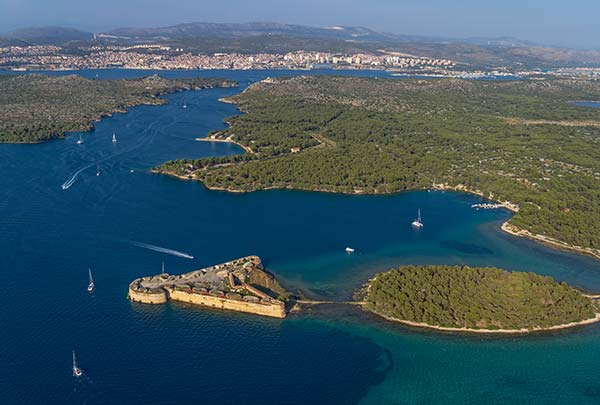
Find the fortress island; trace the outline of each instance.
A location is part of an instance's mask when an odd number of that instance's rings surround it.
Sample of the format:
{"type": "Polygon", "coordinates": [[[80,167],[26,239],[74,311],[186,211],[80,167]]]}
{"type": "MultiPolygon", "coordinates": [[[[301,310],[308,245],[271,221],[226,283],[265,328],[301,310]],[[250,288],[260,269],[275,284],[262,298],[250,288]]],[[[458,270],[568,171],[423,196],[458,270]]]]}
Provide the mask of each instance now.
{"type": "Polygon", "coordinates": [[[238,311],[279,318],[286,317],[285,302],[287,298],[287,293],[272,275],[265,271],[258,256],[248,256],[179,275],[161,274],[139,278],[130,283],[128,296],[131,301],[149,304],[163,304],[170,300],[200,305],[213,308],[238,311]]]}

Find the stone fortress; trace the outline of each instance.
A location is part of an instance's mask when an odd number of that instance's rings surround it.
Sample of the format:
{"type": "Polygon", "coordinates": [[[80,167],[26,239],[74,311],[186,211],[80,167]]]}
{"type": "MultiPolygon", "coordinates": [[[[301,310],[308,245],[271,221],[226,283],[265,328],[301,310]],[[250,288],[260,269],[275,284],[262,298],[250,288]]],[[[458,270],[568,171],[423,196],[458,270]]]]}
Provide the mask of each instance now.
{"type": "Polygon", "coordinates": [[[260,258],[256,256],[248,256],[224,263],[178,275],[161,274],[139,278],[130,283],[128,296],[131,301],[149,304],[162,304],[172,300],[215,308],[238,311],[279,318],[284,318],[286,314],[284,300],[287,294],[272,275],[264,271],[260,258]]]}

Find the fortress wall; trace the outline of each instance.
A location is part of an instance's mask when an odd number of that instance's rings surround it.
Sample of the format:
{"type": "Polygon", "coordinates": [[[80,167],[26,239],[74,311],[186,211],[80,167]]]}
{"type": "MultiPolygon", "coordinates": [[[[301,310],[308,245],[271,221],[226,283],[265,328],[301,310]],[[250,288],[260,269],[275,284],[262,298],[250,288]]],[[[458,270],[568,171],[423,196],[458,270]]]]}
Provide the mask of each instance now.
{"type": "Polygon", "coordinates": [[[148,304],[165,304],[168,300],[167,292],[164,289],[162,292],[146,293],[142,292],[129,288],[129,298],[131,301],[143,303],[148,304]]]}
{"type": "Polygon", "coordinates": [[[250,313],[278,318],[283,318],[286,316],[283,304],[274,303],[268,304],[264,304],[241,301],[201,294],[184,292],[170,289],[169,294],[171,299],[178,301],[216,308],[250,313]]]}

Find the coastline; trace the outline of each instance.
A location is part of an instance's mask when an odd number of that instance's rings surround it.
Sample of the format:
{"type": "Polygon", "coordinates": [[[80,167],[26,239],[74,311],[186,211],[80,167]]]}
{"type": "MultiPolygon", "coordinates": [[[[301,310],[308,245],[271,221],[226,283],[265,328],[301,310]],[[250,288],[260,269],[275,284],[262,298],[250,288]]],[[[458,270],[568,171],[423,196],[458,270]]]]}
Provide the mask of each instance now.
{"type": "Polygon", "coordinates": [[[145,105],[156,106],[165,105],[169,103],[168,99],[165,99],[164,96],[185,91],[197,91],[215,88],[230,87],[234,87],[238,85],[229,83],[224,78],[224,82],[220,85],[183,86],[168,88],[164,90],[155,91],[133,102],[127,103],[115,108],[102,111],[84,121],[77,123],[78,127],[61,133],[48,138],[31,141],[6,141],[0,140],[0,144],[31,144],[29,145],[39,144],[60,139],[66,139],[69,133],[80,132],[90,133],[94,131],[95,127],[94,123],[99,122],[106,118],[110,118],[115,114],[124,114],[128,113],[130,108],[145,105]],[[228,83],[226,86],[224,83],[228,83]]]}
{"type": "Polygon", "coordinates": [[[32,141],[4,141],[0,140],[0,144],[14,144],[16,145],[21,144],[34,145],[62,139],[66,139],[69,133],[82,132],[87,133],[94,132],[95,128],[94,123],[99,122],[106,118],[110,118],[115,114],[123,113],[124,114],[128,112],[129,108],[145,105],[163,105],[169,102],[159,96],[170,94],[168,92],[163,94],[159,93],[154,97],[143,102],[126,104],[121,107],[101,112],[96,116],[91,117],[85,122],[81,123],[78,127],[49,138],[32,141]]]}
{"type": "MultiPolygon", "coordinates": [[[[256,189],[244,190],[228,187],[208,185],[196,177],[192,174],[186,175],[181,175],[168,171],[163,171],[152,169],[152,173],[163,174],[185,180],[198,181],[209,190],[214,191],[223,191],[233,193],[243,193],[259,191],[278,190],[289,190],[326,193],[346,195],[390,195],[404,192],[432,190],[450,191],[463,192],[481,197],[502,205],[502,207],[514,213],[519,212],[519,206],[508,201],[500,201],[487,197],[477,190],[469,189],[461,185],[456,186],[440,185],[435,185],[431,188],[425,188],[411,189],[389,192],[367,192],[356,190],[350,192],[346,191],[334,190],[324,188],[316,189],[293,187],[268,187],[256,189]]],[[[501,225],[500,229],[504,232],[516,237],[529,239],[543,244],[551,248],[568,251],[593,257],[600,260],[600,252],[592,249],[571,245],[567,243],[544,235],[534,234],[529,231],[518,228],[510,223],[510,219],[501,225]]],[[[221,142],[230,142],[238,144],[234,141],[221,140],[221,142]]],[[[200,138],[196,140],[202,140],[206,138],[200,138]]],[[[213,141],[210,138],[205,141],[213,141]]]]}
{"type": "Polygon", "coordinates": [[[525,334],[538,332],[542,332],[572,328],[600,322],[600,313],[596,313],[596,317],[580,321],[547,327],[537,327],[529,329],[525,328],[519,329],[481,329],[463,328],[445,327],[416,322],[389,317],[367,309],[368,312],[390,321],[395,322],[409,326],[420,328],[424,328],[446,332],[452,332],[482,334],[525,334]]]}
{"type": "Polygon", "coordinates": [[[513,236],[526,238],[543,244],[552,248],[574,252],[591,256],[600,260],[600,252],[593,249],[569,244],[556,239],[539,234],[535,234],[527,230],[519,228],[509,223],[510,220],[505,222],[500,226],[501,230],[513,236]]]}
{"type": "Polygon", "coordinates": [[[239,147],[245,151],[247,153],[251,154],[255,153],[251,150],[251,148],[240,143],[232,139],[227,138],[225,139],[203,137],[205,138],[195,138],[195,141],[206,142],[213,142],[230,143],[235,145],[239,147]]]}
{"type": "MultiPolygon", "coordinates": [[[[379,192],[374,190],[368,191],[357,189],[350,191],[345,191],[323,188],[306,188],[285,186],[283,187],[267,187],[257,188],[253,187],[248,190],[243,190],[225,186],[220,186],[208,185],[192,173],[188,176],[183,176],[167,171],[155,171],[154,169],[151,171],[173,176],[185,180],[193,180],[200,181],[207,189],[215,191],[224,191],[234,193],[243,193],[247,192],[272,190],[276,189],[306,191],[351,195],[359,195],[363,194],[374,195],[388,195],[400,193],[406,191],[429,190],[456,191],[478,196],[494,202],[513,213],[518,213],[520,208],[519,205],[507,200],[500,201],[491,194],[487,196],[480,190],[473,189],[463,184],[458,184],[453,186],[446,183],[433,183],[431,187],[379,192]]],[[[551,248],[569,251],[590,256],[600,260],[600,251],[573,245],[544,235],[538,235],[524,229],[520,229],[509,223],[510,219],[501,225],[500,229],[505,232],[513,236],[526,238],[543,244],[551,248]]],[[[240,147],[247,153],[253,154],[254,153],[249,147],[231,139],[222,139],[196,138],[197,141],[205,141],[228,142],[236,144],[240,147]]],[[[220,102],[233,104],[237,106],[234,96],[219,98],[220,102]]],[[[245,92],[256,84],[254,83],[242,91],[245,92]]],[[[271,78],[267,78],[258,83],[267,82],[271,78]]],[[[243,113],[248,113],[241,109],[239,110],[243,113]]]]}

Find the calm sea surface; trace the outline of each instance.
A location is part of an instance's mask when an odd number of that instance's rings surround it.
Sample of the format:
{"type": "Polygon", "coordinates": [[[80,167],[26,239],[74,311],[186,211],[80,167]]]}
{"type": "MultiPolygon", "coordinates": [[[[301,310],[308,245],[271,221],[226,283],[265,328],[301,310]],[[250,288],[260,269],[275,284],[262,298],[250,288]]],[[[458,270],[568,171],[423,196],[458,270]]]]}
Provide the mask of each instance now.
{"type": "MultiPolygon", "coordinates": [[[[390,196],[350,196],[284,191],[231,194],[206,190],[201,184],[148,173],[148,169],[166,160],[241,153],[234,145],[193,141],[213,129],[222,128],[224,118],[238,113],[234,106],[217,101],[264,77],[308,72],[243,71],[158,72],[166,77],[217,76],[239,80],[240,89],[217,89],[168,95],[168,106],[140,106],[97,123],[95,132],[82,134],[85,144],[76,146],[77,133],[65,139],[37,145],[0,145],[0,403],[345,403],[600,403],[600,325],[525,337],[494,337],[453,335],[409,329],[342,306],[321,307],[283,320],[196,308],[175,303],[155,307],[130,303],[126,298],[128,283],[134,278],[159,272],[163,259],[169,273],[180,273],[245,255],[258,254],[287,287],[316,298],[345,299],[373,273],[400,264],[446,263],[497,266],[549,275],[587,290],[600,291],[600,261],[557,251],[501,233],[498,226],[510,216],[506,211],[476,211],[469,207],[479,199],[461,193],[411,192],[390,196]],[[193,260],[140,248],[135,241],[193,254],[193,260]],[[77,381],[71,375],[71,351],[75,349],[85,376],[77,381]],[[417,233],[409,225],[420,207],[425,228],[417,233]],[[88,266],[94,271],[97,289],[92,295],[86,292],[88,266]],[[77,174],[71,187],[64,191],[60,186],[77,174]],[[344,253],[346,245],[357,249],[354,255],[344,253]],[[114,132],[119,142],[110,142],[114,132]]],[[[111,78],[145,76],[149,71],[80,71],[88,77],[111,78]]]]}

